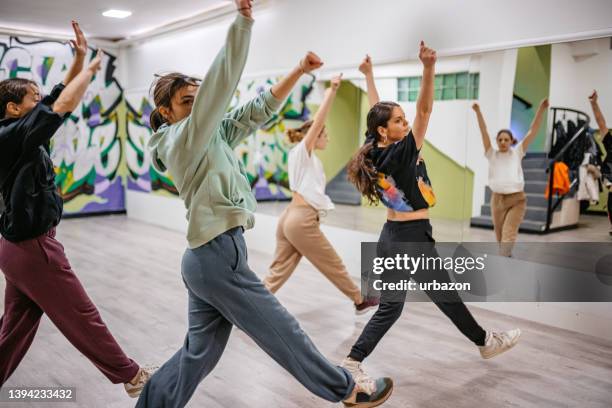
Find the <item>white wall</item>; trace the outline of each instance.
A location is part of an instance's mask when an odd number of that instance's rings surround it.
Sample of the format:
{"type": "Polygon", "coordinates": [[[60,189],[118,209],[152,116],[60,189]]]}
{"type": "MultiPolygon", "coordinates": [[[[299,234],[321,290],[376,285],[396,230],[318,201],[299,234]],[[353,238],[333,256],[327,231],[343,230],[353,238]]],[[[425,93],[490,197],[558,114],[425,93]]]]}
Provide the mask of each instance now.
{"type": "Polygon", "coordinates": [[[610,127],[612,123],[612,52],[610,48],[611,42],[610,38],[559,44],[554,44],[552,48],[550,100],[552,106],[560,106],[580,110],[590,115],[592,119],[591,127],[597,128],[588,98],[593,89],[597,89],[599,97],[599,105],[610,127]]]}
{"type": "MultiPolygon", "coordinates": [[[[314,50],[324,58],[327,67],[334,68],[355,65],[367,51],[379,62],[386,63],[415,58],[419,39],[424,39],[443,54],[469,53],[492,49],[505,49],[520,45],[590,37],[612,33],[612,25],[609,17],[612,13],[612,2],[605,0],[592,0],[579,2],[574,0],[521,0],[497,2],[493,8],[487,0],[454,1],[398,0],[371,1],[367,0],[308,0],[268,0],[255,14],[256,21],[246,73],[252,75],[287,69],[293,66],[307,49],[314,50]]],[[[130,47],[126,53],[126,76],[129,88],[149,86],[152,72],[165,69],[177,69],[191,73],[204,72],[223,41],[230,17],[219,21],[160,36],[130,47]]]]}

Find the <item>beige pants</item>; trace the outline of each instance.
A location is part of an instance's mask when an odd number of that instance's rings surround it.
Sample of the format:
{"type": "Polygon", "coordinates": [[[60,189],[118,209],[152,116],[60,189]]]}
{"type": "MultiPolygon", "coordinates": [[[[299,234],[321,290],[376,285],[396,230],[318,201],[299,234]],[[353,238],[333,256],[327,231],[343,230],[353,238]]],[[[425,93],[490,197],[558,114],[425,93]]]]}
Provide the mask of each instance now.
{"type": "Polygon", "coordinates": [[[510,256],[517,237],[520,225],[523,220],[526,210],[526,196],[524,192],[520,192],[508,194],[501,194],[493,192],[491,200],[492,217],[497,241],[500,245],[500,255],[505,256],[510,256]]]}
{"type": "Polygon", "coordinates": [[[350,277],[342,261],[330,243],[321,231],[318,212],[310,206],[297,204],[292,202],[285,210],[280,217],[276,233],[277,242],[274,260],[270,267],[270,271],[264,280],[265,285],[273,294],[287,281],[299,263],[303,255],[340,290],[356,304],[361,303],[362,299],[360,290],[350,277]]]}

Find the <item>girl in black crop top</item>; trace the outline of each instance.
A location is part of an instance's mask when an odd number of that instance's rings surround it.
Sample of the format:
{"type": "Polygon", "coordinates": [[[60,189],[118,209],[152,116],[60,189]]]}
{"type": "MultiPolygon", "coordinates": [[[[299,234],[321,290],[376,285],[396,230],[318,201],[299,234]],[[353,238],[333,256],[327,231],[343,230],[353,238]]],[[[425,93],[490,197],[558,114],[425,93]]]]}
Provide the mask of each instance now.
{"type": "Polygon", "coordinates": [[[602,167],[602,172],[604,184],[609,188],[607,207],[608,215],[610,223],[610,228],[609,233],[612,237],[612,132],[607,125],[598,103],[598,93],[594,90],[592,94],[588,97],[595,117],[606,153],[602,167]]]}
{"type": "MultiPolygon", "coordinates": [[[[389,257],[398,254],[397,242],[425,242],[424,249],[429,256],[438,257],[426,209],[435,204],[435,198],[420,151],[423,143],[433,103],[435,51],[420,43],[419,58],[423,64],[423,77],[417,103],[417,112],[411,129],[400,106],[393,102],[380,102],[373,78],[371,61],[368,55],[359,68],[366,76],[369,100],[371,108],[367,117],[367,127],[366,142],[349,163],[349,178],[370,202],[382,202],[388,209],[389,220],[383,226],[377,246],[377,256],[389,257]]],[[[485,331],[476,321],[462,301],[458,291],[443,292],[434,290],[425,292],[438,307],[470,341],[478,347],[482,357],[488,359],[512,348],[517,342],[521,333],[519,329],[502,332],[485,331]]],[[[354,375],[368,379],[361,364],[370,354],[402,313],[406,292],[397,294],[382,291],[378,309],[352,347],[342,366],[354,375]]],[[[448,272],[442,268],[435,270],[418,270],[410,277],[417,282],[436,280],[440,282],[450,282],[448,272]]]]}
{"type": "Polygon", "coordinates": [[[405,213],[426,209],[434,205],[436,201],[423,158],[420,154],[433,105],[436,52],[420,43],[419,58],[423,65],[423,77],[416,108],[416,115],[410,127],[402,108],[396,102],[380,102],[372,74],[372,64],[368,55],[360,66],[360,71],[366,75],[369,102],[371,108],[367,117],[367,125],[366,142],[349,164],[349,178],[363,195],[372,203],[380,201],[388,208],[396,212],[405,213]]]}

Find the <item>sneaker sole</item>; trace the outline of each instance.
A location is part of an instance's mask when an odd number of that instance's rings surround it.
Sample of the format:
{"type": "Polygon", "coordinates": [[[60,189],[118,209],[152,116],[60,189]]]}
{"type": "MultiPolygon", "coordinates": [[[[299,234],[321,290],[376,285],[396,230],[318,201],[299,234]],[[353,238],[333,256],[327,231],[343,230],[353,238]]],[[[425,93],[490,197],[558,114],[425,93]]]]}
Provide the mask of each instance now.
{"type": "Polygon", "coordinates": [[[491,355],[483,356],[481,355],[483,359],[490,359],[497,356],[502,354],[512,349],[518,342],[522,334],[522,331],[519,331],[519,333],[514,342],[511,346],[501,351],[491,355]]]}
{"type": "Polygon", "coordinates": [[[140,388],[142,389],[129,391],[127,393],[130,398],[138,398],[142,392],[143,388],[140,388]]]}
{"type": "Polygon", "coordinates": [[[370,306],[361,310],[359,310],[355,309],[355,314],[358,315],[363,315],[373,311],[378,308],[378,305],[372,306],[370,306]]]}
{"type": "Polygon", "coordinates": [[[391,378],[391,383],[389,388],[387,392],[382,396],[382,398],[376,401],[360,403],[349,403],[343,402],[345,407],[354,408],[373,408],[382,405],[391,395],[394,388],[394,384],[391,378]]]}

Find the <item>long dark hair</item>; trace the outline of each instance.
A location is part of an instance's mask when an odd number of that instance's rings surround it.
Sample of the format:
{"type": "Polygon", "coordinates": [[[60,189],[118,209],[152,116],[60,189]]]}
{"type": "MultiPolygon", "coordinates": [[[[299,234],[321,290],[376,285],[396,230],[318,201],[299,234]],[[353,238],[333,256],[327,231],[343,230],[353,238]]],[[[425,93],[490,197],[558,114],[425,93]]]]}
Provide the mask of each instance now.
{"type": "Polygon", "coordinates": [[[388,121],[391,119],[393,108],[401,106],[394,102],[378,102],[369,111],[367,117],[367,123],[366,140],[364,144],[351,159],[347,167],[349,181],[354,184],[360,193],[367,199],[370,204],[374,204],[378,202],[379,198],[376,187],[378,177],[378,173],[370,157],[370,152],[379,140],[380,136],[378,129],[379,125],[386,128],[388,121]]]}
{"type": "Polygon", "coordinates": [[[166,120],[159,111],[159,107],[171,108],[171,102],[172,98],[177,91],[187,86],[199,86],[201,81],[197,78],[188,76],[177,72],[172,72],[164,75],[155,74],[156,79],[155,79],[150,88],[150,93],[153,97],[155,108],[150,115],[150,121],[151,127],[155,132],[166,120]]]}

